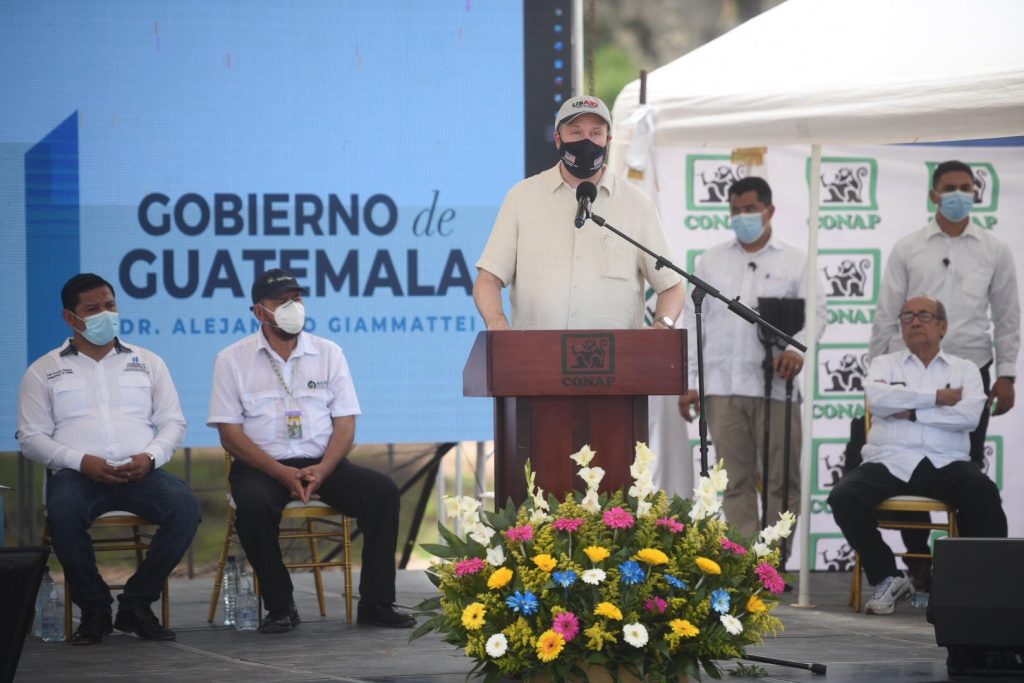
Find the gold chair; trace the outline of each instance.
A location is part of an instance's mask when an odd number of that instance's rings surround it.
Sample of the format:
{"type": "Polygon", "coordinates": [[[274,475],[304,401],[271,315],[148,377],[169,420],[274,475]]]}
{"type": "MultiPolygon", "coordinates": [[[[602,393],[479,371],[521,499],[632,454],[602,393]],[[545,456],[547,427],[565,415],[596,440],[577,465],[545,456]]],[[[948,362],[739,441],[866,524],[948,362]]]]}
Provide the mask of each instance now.
{"type": "MultiPolygon", "coordinates": [[[[279,535],[279,541],[308,539],[311,562],[284,562],[287,569],[313,569],[320,615],[326,617],[326,603],[322,574],[323,569],[337,567],[342,569],[344,583],[346,622],[352,624],[352,603],[353,587],[351,567],[350,519],[332,507],[320,501],[310,501],[307,505],[298,500],[287,503],[282,515],[282,525],[279,535]],[[322,560],[318,542],[323,540],[333,541],[341,544],[343,557],[339,560],[322,560]],[[284,526],[286,521],[298,521],[298,526],[284,526]],[[333,517],[341,517],[337,522],[333,517]]],[[[208,612],[208,622],[213,622],[219,601],[225,567],[231,543],[240,543],[235,526],[236,507],[230,491],[226,494],[228,505],[228,514],[225,537],[219,560],[208,612]]],[[[226,473],[230,474],[232,456],[225,454],[226,473]]],[[[254,576],[254,590],[259,593],[259,582],[254,576]]]]}
{"type": "MultiPolygon", "coordinates": [[[[123,511],[112,511],[103,514],[93,522],[90,531],[102,529],[119,529],[125,531],[130,527],[130,536],[126,533],[118,536],[92,536],[94,552],[131,551],[135,552],[137,566],[141,564],[144,558],[144,554],[150,547],[151,534],[143,533],[141,527],[155,525],[142,517],[123,511]]],[[[65,615],[65,639],[69,641],[72,635],[72,589],[65,575],[64,584],[65,615]]],[[[162,615],[162,622],[165,627],[170,627],[169,593],[169,580],[165,579],[161,597],[162,615]]],[[[51,530],[48,521],[44,533],[44,545],[51,547],[51,530]]],[[[125,584],[108,584],[111,589],[123,589],[125,584]]]]}
{"type": "MultiPolygon", "coordinates": [[[[918,522],[903,520],[891,520],[881,519],[878,524],[878,528],[889,529],[945,530],[950,537],[957,537],[956,510],[940,500],[926,497],[905,495],[891,497],[881,502],[876,508],[876,512],[937,512],[946,514],[946,522],[918,522]]],[[[851,585],[850,604],[856,613],[861,611],[862,581],[861,561],[859,553],[855,553],[854,571],[851,585]]],[[[906,551],[895,553],[896,557],[926,559],[932,559],[931,553],[918,553],[906,551]]],[[[865,410],[865,437],[870,430],[871,411],[865,410]]]]}

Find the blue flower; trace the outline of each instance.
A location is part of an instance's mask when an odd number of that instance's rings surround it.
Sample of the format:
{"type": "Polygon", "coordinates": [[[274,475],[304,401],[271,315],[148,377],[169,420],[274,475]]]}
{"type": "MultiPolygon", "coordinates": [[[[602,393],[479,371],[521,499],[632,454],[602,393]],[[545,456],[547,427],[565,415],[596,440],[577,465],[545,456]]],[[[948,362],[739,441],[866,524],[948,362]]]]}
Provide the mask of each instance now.
{"type": "Polygon", "coordinates": [[[529,616],[535,614],[538,610],[539,604],[537,598],[532,592],[528,591],[523,592],[515,591],[515,593],[506,599],[506,605],[514,610],[514,612],[529,616]]]}
{"type": "Polygon", "coordinates": [[[557,571],[552,573],[552,577],[555,582],[556,583],[564,588],[566,588],[574,584],[577,578],[577,574],[571,570],[564,571],[557,571]]]}
{"type": "Polygon", "coordinates": [[[643,582],[644,578],[644,572],[639,563],[633,560],[629,560],[620,564],[618,568],[621,575],[621,581],[626,584],[637,584],[643,582]]]}
{"type": "Polygon", "coordinates": [[[730,605],[730,597],[727,591],[723,589],[717,589],[711,593],[711,607],[717,612],[721,614],[725,614],[729,611],[730,605]]]}
{"type": "Polygon", "coordinates": [[[684,581],[672,575],[666,574],[664,576],[669,585],[677,589],[684,590],[688,588],[688,584],[684,581]]]}

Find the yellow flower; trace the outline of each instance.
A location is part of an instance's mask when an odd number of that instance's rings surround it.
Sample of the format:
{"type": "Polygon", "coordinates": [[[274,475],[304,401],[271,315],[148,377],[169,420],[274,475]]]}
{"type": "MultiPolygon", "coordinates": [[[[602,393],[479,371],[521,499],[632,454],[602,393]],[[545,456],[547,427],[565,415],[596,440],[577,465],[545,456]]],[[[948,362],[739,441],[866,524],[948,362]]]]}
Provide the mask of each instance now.
{"type": "Polygon", "coordinates": [[[562,650],[565,644],[564,637],[559,633],[553,630],[547,630],[538,638],[537,645],[537,652],[539,660],[546,663],[552,661],[558,657],[562,650]]]}
{"type": "Polygon", "coordinates": [[[602,650],[606,642],[612,645],[618,641],[614,635],[603,628],[602,622],[599,622],[584,630],[584,634],[588,639],[586,646],[588,650],[598,651],[602,650]]]}
{"type": "Polygon", "coordinates": [[[699,629],[687,620],[679,619],[674,619],[668,623],[675,634],[682,638],[688,638],[696,636],[700,633],[699,629]]]}
{"type": "Polygon", "coordinates": [[[696,557],[695,562],[700,570],[707,574],[711,574],[716,575],[721,574],[721,567],[714,561],[704,557],[696,557]]]}
{"type": "Polygon", "coordinates": [[[590,546],[585,548],[584,547],[584,552],[593,563],[599,562],[609,557],[610,553],[608,549],[598,546],[590,546]]]}
{"type": "Polygon", "coordinates": [[[604,616],[616,620],[622,620],[622,614],[619,608],[609,602],[601,602],[596,607],[593,614],[604,616]]]}
{"type": "Polygon", "coordinates": [[[648,564],[657,565],[666,564],[670,558],[662,551],[654,548],[644,548],[639,551],[636,556],[637,559],[648,564]]]}
{"type": "Polygon", "coordinates": [[[513,575],[513,571],[506,567],[500,567],[489,577],[487,585],[492,589],[500,589],[509,583],[513,575]]]}
{"type": "Polygon", "coordinates": [[[752,595],[749,599],[746,606],[747,611],[752,613],[763,612],[767,610],[766,604],[756,595],[752,595]]]}
{"type": "Polygon", "coordinates": [[[544,571],[549,572],[553,570],[557,565],[557,560],[556,560],[548,554],[541,554],[533,557],[532,560],[536,566],[544,571]]]}
{"type": "Polygon", "coordinates": [[[467,606],[463,611],[461,619],[464,627],[468,630],[478,630],[483,627],[484,623],[485,607],[482,603],[474,602],[467,606]]]}

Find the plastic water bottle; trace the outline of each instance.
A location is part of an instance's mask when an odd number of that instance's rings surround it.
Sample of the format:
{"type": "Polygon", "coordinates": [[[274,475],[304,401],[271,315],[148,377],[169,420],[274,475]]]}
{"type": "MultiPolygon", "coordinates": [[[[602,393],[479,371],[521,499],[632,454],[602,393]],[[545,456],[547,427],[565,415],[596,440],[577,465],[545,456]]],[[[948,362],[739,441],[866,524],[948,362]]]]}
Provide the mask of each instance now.
{"type": "Polygon", "coordinates": [[[224,572],[223,579],[222,591],[224,603],[224,619],[223,624],[226,626],[234,626],[236,622],[236,602],[238,593],[239,577],[239,570],[235,556],[228,556],[224,572]]]}
{"type": "Polygon", "coordinates": [[[61,642],[65,640],[64,621],[64,606],[57,588],[56,584],[52,584],[49,596],[43,607],[41,631],[43,640],[47,642],[61,642]]]}
{"type": "Polygon", "coordinates": [[[916,591],[911,595],[911,605],[915,608],[927,608],[929,603],[929,598],[930,596],[928,592],[916,591]]]}
{"type": "Polygon", "coordinates": [[[254,631],[258,629],[258,608],[257,597],[253,590],[249,576],[242,570],[239,582],[240,588],[236,604],[235,629],[239,631],[254,631]]]}
{"type": "Polygon", "coordinates": [[[44,573],[36,598],[35,605],[35,613],[33,625],[33,636],[42,638],[42,617],[44,608],[55,585],[50,573],[48,566],[45,566],[44,573]]]}

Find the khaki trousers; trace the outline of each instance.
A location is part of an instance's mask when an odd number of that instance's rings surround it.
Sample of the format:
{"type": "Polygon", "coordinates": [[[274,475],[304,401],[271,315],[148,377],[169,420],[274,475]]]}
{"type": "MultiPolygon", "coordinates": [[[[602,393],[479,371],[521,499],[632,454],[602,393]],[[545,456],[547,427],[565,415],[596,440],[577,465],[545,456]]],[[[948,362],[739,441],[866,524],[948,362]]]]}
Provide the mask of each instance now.
{"type": "MultiPolygon", "coordinates": [[[[728,476],[728,484],[724,497],[723,506],[727,522],[748,539],[760,531],[758,491],[761,481],[764,400],[760,398],[737,396],[710,396],[706,398],[707,421],[717,459],[723,460],[728,476]]],[[[770,412],[770,438],[768,492],[768,525],[775,524],[781,511],[783,473],[785,401],[772,400],[770,412]]],[[[800,456],[801,436],[800,403],[794,400],[792,406],[790,447],[789,510],[795,514],[799,511],[800,489],[800,456]]]]}

